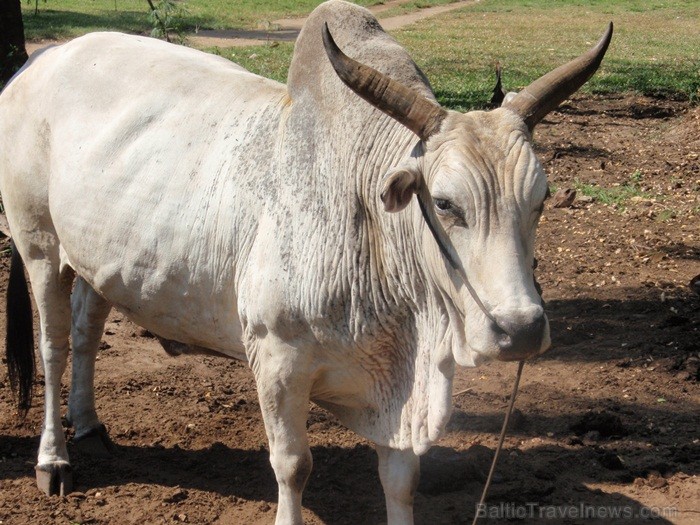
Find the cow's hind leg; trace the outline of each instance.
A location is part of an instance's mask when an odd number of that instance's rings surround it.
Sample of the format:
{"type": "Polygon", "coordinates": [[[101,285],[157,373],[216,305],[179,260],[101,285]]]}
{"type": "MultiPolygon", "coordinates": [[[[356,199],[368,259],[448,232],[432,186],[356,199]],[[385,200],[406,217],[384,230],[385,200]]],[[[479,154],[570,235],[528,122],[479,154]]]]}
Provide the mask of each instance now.
{"type": "Polygon", "coordinates": [[[67,420],[75,428],[74,443],[80,449],[94,455],[105,455],[113,448],[105,428],[99,420],[95,408],[94,384],[95,362],[106,319],[112,306],[81,278],[78,277],[71,297],[72,315],[72,325],[71,332],[73,361],[72,366],[72,380],[69,398],[67,420]]]}
{"type": "Polygon", "coordinates": [[[249,361],[255,375],[260,404],[270,448],[270,461],[274,471],[278,485],[278,506],[275,525],[302,525],[301,500],[303,490],[312,468],[312,458],[307,437],[306,424],[309,406],[310,388],[308,363],[304,362],[304,356],[298,350],[281,342],[273,343],[274,336],[268,334],[261,342],[256,343],[256,351],[249,354],[249,361]]]}
{"type": "Polygon", "coordinates": [[[72,486],[72,476],[61,419],[60,402],[61,378],[65,370],[69,348],[69,339],[71,320],[70,295],[74,272],[66,267],[61,271],[58,257],[52,258],[50,254],[30,253],[31,257],[24,256],[40,318],[40,340],[39,345],[45,374],[45,418],[42,432],[36,469],[37,485],[44,492],[49,495],[70,493],[72,486]]]}
{"type": "Polygon", "coordinates": [[[376,446],[379,463],[379,473],[385,495],[387,510],[387,525],[413,524],[413,504],[414,496],[419,480],[420,466],[419,457],[411,450],[398,450],[380,446],[376,446]]]}

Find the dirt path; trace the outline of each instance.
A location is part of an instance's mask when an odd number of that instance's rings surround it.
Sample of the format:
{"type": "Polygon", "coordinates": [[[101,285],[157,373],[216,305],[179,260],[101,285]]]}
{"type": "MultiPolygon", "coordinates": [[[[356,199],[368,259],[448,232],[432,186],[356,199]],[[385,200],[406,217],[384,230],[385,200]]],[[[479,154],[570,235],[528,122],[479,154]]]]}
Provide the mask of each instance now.
{"type": "MultiPolygon", "coordinates": [[[[232,30],[205,30],[188,37],[188,41],[196,47],[217,47],[221,48],[246,46],[259,44],[262,42],[275,41],[290,42],[295,40],[304,24],[306,18],[296,18],[294,19],[282,19],[274,21],[270,24],[270,28],[256,31],[232,30]]],[[[412,24],[420,20],[458,9],[473,4],[479,0],[464,0],[444,5],[421,9],[411,13],[385,18],[380,15],[392,8],[405,4],[409,0],[394,0],[381,5],[371,7],[370,11],[378,17],[384,29],[390,31],[412,24]]]]}
{"type": "MultiPolygon", "coordinates": [[[[241,30],[237,29],[221,30],[203,30],[187,37],[187,43],[195,47],[214,47],[225,48],[250,46],[272,41],[283,42],[291,42],[295,41],[306,19],[306,18],[281,19],[270,22],[269,27],[257,30],[241,30]]],[[[414,12],[385,18],[380,17],[384,13],[407,2],[410,0],[392,0],[383,4],[371,7],[370,11],[378,17],[385,30],[390,31],[412,24],[420,20],[455,10],[475,3],[480,0],[463,0],[444,5],[421,9],[414,12]]],[[[66,40],[43,40],[35,42],[28,42],[26,46],[27,51],[30,55],[37,50],[47,46],[61,44],[66,40]]]]}

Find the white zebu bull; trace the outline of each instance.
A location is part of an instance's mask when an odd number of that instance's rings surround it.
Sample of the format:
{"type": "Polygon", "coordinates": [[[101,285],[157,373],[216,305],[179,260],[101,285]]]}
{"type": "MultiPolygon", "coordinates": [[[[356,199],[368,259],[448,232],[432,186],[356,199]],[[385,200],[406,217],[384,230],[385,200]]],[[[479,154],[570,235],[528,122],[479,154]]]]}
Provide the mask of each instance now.
{"type": "MultiPolygon", "coordinates": [[[[423,73],[366,9],[334,0],[313,11],[298,39],[286,86],[250,73],[224,59],[147,38],[109,33],[88,35],[42,53],[16,76],[0,97],[0,188],[16,247],[27,267],[41,322],[40,348],[46,377],[46,409],[37,467],[39,487],[51,493],[69,490],[70,468],[60,417],[59,393],[71,336],[74,366],[67,414],[79,439],[102,428],[94,407],[94,361],[107,314],[113,306],[166,341],[169,348],[211,352],[248,361],[254,373],[279,491],[278,523],[301,523],[301,494],[312,466],[305,425],[309,399],[330,410],[352,429],[376,443],[390,524],[410,524],[420,456],[440,437],[450,414],[454,363],[470,367],[487,358],[515,360],[539,354],[549,347],[549,327],[533,282],[533,244],[548,184],[530,143],[532,129],[541,118],[582,85],[599,66],[612,32],[588,53],[538,80],[499,110],[463,114],[439,108],[423,73]],[[453,264],[464,266],[485,313],[431,237],[432,228],[453,264]],[[324,22],[348,54],[377,69],[368,68],[342,54],[325,31],[324,22]],[[428,204],[424,218],[413,194],[428,204]]],[[[31,354],[31,337],[10,318],[8,355],[12,366],[31,354]]],[[[16,291],[26,300],[14,257],[16,291]]],[[[26,387],[25,367],[14,368],[26,387]]]]}

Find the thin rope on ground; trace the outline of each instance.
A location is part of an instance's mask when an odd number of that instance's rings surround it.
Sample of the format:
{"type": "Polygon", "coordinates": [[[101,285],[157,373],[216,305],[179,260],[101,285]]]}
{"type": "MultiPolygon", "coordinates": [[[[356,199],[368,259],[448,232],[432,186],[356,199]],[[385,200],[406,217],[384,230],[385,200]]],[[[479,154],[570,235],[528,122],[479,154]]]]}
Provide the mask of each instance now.
{"type": "Polygon", "coordinates": [[[472,525],[476,525],[479,518],[479,514],[478,509],[482,509],[491,483],[498,457],[503,445],[510,417],[514,407],[515,400],[518,390],[521,376],[525,361],[520,361],[517,372],[513,389],[501,432],[499,438],[498,444],[495,453],[479,503],[476,508],[476,510],[472,525]]]}

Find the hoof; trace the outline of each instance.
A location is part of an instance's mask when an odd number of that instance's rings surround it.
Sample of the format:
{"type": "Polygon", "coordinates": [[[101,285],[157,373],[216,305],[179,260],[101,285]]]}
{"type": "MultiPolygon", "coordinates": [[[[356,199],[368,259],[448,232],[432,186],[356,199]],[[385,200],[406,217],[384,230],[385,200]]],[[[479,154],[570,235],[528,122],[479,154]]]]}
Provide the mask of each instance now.
{"type": "Polygon", "coordinates": [[[104,425],[99,426],[79,436],[73,438],[72,442],[75,448],[80,452],[95,457],[110,457],[116,449],[115,445],[111,440],[104,425]]]}
{"type": "Polygon", "coordinates": [[[49,496],[57,495],[64,496],[73,491],[72,467],[67,463],[53,463],[55,464],[37,465],[35,469],[36,475],[37,487],[45,494],[49,496]]]}

